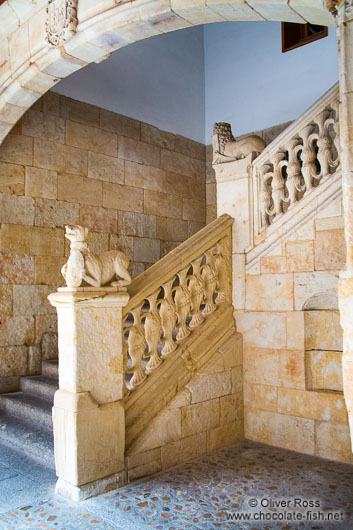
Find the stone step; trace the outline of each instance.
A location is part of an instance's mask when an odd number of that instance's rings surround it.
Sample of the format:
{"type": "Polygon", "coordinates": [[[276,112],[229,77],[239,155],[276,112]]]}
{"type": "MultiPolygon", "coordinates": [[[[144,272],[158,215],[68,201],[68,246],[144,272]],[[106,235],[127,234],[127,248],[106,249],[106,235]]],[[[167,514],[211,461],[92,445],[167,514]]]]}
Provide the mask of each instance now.
{"type": "Polygon", "coordinates": [[[31,376],[27,377],[22,377],[20,380],[20,389],[24,392],[38,397],[48,401],[48,402],[53,403],[54,395],[58,387],[58,383],[56,379],[43,376],[31,376]]]}
{"type": "Polygon", "coordinates": [[[54,360],[50,360],[42,361],[42,376],[58,380],[58,360],[56,359],[52,359],[54,360]]]}
{"type": "Polygon", "coordinates": [[[30,425],[35,425],[38,429],[42,428],[48,431],[52,431],[52,403],[27,393],[21,392],[16,392],[9,394],[0,394],[0,409],[5,415],[15,419],[16,418],[30,425]]]}
{"type": "Polygon", "coordinates": [[[5,415],[0,415],[0,443],[14,449],[18,450],[23,454],[30,456],[39,462],[43,463],[49,467],[55,468],[54,455],[54,450],[53,433],[40,428],[33,422],[27,422],[5,415]]]}

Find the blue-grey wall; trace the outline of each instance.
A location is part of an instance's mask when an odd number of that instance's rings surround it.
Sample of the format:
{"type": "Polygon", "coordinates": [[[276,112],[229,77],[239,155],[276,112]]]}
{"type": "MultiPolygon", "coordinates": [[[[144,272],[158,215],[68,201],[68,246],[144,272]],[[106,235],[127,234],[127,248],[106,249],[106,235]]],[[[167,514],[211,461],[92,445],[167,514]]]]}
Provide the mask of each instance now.
{"type": "Polygon", "coordinates": [[[93,63],[66,78],[55,87],[54,91],[66,96],[152,124],[162,129],[191,138],[204,143],[205,119],[205,102],[203,26],[173,32],[134,43],[118,50],[107,60],[99,64],[93,63]]]}
{"type": "Polygon", "coordinates": [[[201,142],[210,143],[214,121],[231,122],[235,136],[295,119],[331,86],[338,80],[337,41],[334,29],[330,28],[328,37],[284,54],[281,51],[281,24],[274,22],[223,22],[194,27],[162,35],[138,42],[116,51],[109,59],[99,64],[92,64],[65,79],[55,87],[55,91],[65,95],[154,125],[162,129],[188,137],[201,142]]]}
{"type": "Polygon", "coordinates": [[[262,129],[295,119],[338,80],[337,40],[334,28],[329,28],[329,36],[315,42],[285,53],[281,52],[281,24],[274,22],[226,22],[214,24],[208,24],[204,28],[205,66],[205,81],[206,95],[205,104],[206,128],[205,135],[207,144],[211,141],[213,123],[219,121],[225,121],[232,124],[233,134],[237,136],[245,133],[262,129]]]}

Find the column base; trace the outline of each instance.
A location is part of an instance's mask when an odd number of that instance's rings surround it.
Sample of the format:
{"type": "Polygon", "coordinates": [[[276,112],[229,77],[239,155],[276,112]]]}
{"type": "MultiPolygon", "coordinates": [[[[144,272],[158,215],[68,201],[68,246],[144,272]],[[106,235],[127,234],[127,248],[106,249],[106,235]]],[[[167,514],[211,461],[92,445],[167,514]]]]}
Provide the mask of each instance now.
{"type": "Polygon", "coordinates": [[[55,493],[67,498],[76,502],[82,501],[87,499],[107,492],[111,490],[119,488],[123,486],[127,483],[127,475],[125,471],[120,472],[86,484],[81,486],[75,486],[59,478],[57,481],[55,489],[55,493]]]}

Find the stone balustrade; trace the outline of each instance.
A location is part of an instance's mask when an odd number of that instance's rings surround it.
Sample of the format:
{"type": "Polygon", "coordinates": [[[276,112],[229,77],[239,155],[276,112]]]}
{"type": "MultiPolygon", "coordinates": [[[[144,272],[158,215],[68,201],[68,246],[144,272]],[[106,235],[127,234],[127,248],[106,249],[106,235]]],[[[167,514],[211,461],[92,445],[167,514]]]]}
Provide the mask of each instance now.
{"type": "Polygon", "coordinates": [[[331,89],[324,96],[268,146],[264,151],[253,163],[253,176],[255,185],[257,189],[258,233],[262,232],[280,218],[299,201],[310,194],[315,188],[328,179],[340,168],[338,101],[338,84],[331,89]]]}
{"type": "Polygon", "coordinates": [[[172,357],[176,351],[197,328],[206,324],[207,318],[223,304],[231,304],[231,220],[227,215],[213,224],[221,226],[221,231],[216,230],[217,236],[215,240],[214,230],[203,230],[181,245],[193,250],[192,255],[176,259],[182,249],[178,248],[178,255],[172,252],[153,266],[131,284],[131,289],[134,290],[134,283],[139,284],[138,294],[130,300],[123,313],[125,345],[126,386],[130,391],[138,386],[168,358],[172,357]],[[212,237],[205,238],[204,231],[212,237]],[[170,272],[166,276],[162,273],[166,270],[170,272]],[[161,273],[165,278],[160,282],[161,273]]]}

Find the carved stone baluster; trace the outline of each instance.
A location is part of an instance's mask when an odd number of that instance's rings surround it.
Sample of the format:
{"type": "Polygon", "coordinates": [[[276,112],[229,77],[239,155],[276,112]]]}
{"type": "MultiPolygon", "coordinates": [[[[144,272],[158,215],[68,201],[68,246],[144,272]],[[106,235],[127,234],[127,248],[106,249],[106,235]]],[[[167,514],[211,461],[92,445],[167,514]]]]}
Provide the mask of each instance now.
{"type": "Polygon", "coordinates": [[[162,363],[162,361],[158,354],[157,348],[160,341],[162,330],[161,323],[157,307],[157,298],[159,293],[159,289],[158,291],[147,298],[150,307],[150,311],[146,314],[145,323],[145,333],[146,339],[148,346],[148,352],[145,356],[150,358],[146,366],[146,373],[149,374],[162,363]]]}
{"type": "Polygon", "coordinates": [[[141,306],[131,311],[134,320],[133,324],[129,330],[128,343],[128,353],[131,359],[131,368],[128,370],[134,374],[129,383],[129,387],[133,388],[141,384],[146,379],[146,375],[142,368],[142,360],[146,346],[145,335],[144,329],[141,322],[141,306]]]}
{"type": "Polygon", "coordinates": [[[301,168],[300,163],[298,159],[298,153],[302,148],[299,138],[293,138],[287,143],[286,147],[288,152],[288,162],[286,163],[287,171],[286,187],[288,192],[289,209],[294,206],[297,201],[297,192],[300,191],[300,186],[301,168]]]}
{"type": "Polygon", "coordinates": [[[177,349],[177,345],[173,339],[173,330],[176,325],[177,315],[173,301],[172,292],[173,279],[162,286],[164,291],[164,299],[158,303],[159,307],[159,312],[161,320],[163,331],[163,338],[164,346],[161,353],[161,357],[164,359],[177,349]]]}
{"type": "Polygon", "coordinates": [[[216,255],[214,257],[214,261],[215,269],[217,273],[217,296],[215,301],[216,305],[220,305],[229,298],[231,287],[230,283],[232,266],[231,261],[231,243],[229,238],[224,238],[217,243],[216,255]]]}
{"type": "Polygon", "coordinates": [[[320,178],[324,177],[330,174],[330,165],[333,159],[332,152],[333,142],[329,133],[329,126],[333,121],[330,117],[330,110],[323,110],[318,116],[315,120],[319,128],[319,132],[317,140],[318,152],[317,157],[319,161],[321,167],[321,171],[319,177],[320,178]]]}
{"type": "Polygon", "coordinates": [[[336,159],[332,159],[331,166],[336,170],[340,163],[340,138],[339,115],[339,101],[335,99],[335,102],[331,105],[332,109],[332,115],[333,127],[335,134],[333,141],[337,154],[337,155],[336,159]]]}
{"type": "Polygon", "coordinates": [[[190,293],[187,287],[186,279],[189,266],[177,274],[179,279],[179,285],[174,288],[175,295],[174,300],[178,319],[177,320],[177,326],[179,330],[175,340],[180,341],[187,337],[190,333],[190,331],[187,327],[187,317],[189,316],[191,308],[191,298],[190,293]]]}
{"type": "Polygon", "coordinates": [[[206,264],[202,268],[201,278],[204,282],[205,302],[205,307],[203,311],[203,315],[207,315],[215,311],[216,307],[214,303],[213,298],[217,284],[217,272],[215,268],[214,262],[213,249],[210,249],[205,252],[206,260],[206,264]]]}
{"type": "Polygon", "coordinates": [[[270,211],[271,198],[270,189],[268,182],[269,178],[272,178],[272,172],[270,172],[271,166],[269,165],[265,165],[260,168],[259,174],[259,179],[260,185],[259,196],[259,200],[260,220],[261,230],[265,229],[266,227],[270,225],[270,217],[269,219],[270,211]]]}
{"type": "Polygon", "coordinates": [[[305,182],[305,186],[306,190],[304,195],[305,195],[311,192],[313,188],[313,179],[318,176],[316,167],[315,163],[316,155],[313,145],[313,141],[318,137],[314,132],[314,125],[308,125],[301,130],[300,135],[303,140],[303,148],[301,152],[301,159],[303,163],[302,168],[302,174],[305,182]]]}
{"type": "Polygon", "coordinates": [[[190,313],[192,318],[189,324],[189,328],[195,328],[201,324],[204,320],[201,314],[200,307],[202,303],[204,296],[204,287],[203,282],[201,278],[201,274],[200,270],[202,257],[192,262],[193,274],[188,277],[188,289],[190,293],[191,297],[191,309],[190,313]]]}
{"type": "Polygon", "coordinates": [[[284,188],[284,179],[282,175],[283,160],[285,156],[285,152],[280,151],[273,154],[270,160],[273,165],[272,184],[271,182],[272,192],[272,197],[274,205],[274,210],[275,218],[278,218],[283,215],[284,188]]]}

